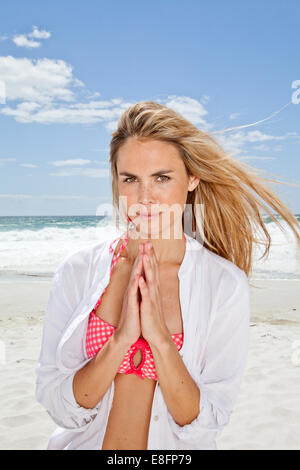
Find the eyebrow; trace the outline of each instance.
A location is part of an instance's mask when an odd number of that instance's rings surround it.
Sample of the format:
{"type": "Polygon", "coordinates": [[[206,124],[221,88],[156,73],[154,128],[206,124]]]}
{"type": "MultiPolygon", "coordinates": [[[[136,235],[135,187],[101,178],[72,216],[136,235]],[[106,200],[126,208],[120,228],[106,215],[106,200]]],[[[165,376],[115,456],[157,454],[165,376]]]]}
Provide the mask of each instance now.
{"type": "MultiPolygon", "coordinates": [[[[162,169],[150,175],[151,176],[158,176],[163,174],[170,173],[174,172],[174,170],[166,170],[162,169]]],[[[119,175],[121,176],[125,176],[136,177],[138,176],[127,172],[120,172],[119,175]]]]}

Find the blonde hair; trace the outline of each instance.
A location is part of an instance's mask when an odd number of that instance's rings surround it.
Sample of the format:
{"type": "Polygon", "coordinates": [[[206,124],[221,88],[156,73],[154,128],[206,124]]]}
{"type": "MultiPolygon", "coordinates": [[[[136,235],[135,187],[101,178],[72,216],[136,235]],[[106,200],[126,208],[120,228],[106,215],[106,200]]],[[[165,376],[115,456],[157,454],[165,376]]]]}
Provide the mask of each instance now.
{"type": "Polygon", "coordinates": [[[117,164],[118,150],[126,141],[130,137],[160,140],[174,144],[178,150],[186,169],[188,175],[193,175],[200,178],[200,182],[194,190],[188,193],[186,204],[192,204],[193,227],[201,228],[203,236],[203,246],[222,257],[234,263],[249,276],[252,268],[253,254],[253,243],[262,244],[266,247],[261,259],[268,255],[271,243],[271,237],[263,220],[260,209],[264,210],[283,231],[284,230],[279,221],[266,204],[275,210],[287,223],[295,235],[300,250],[300,225],[291,211],[271,190],[268,186],[269,182],[284,184],[290,184],[284,182],[265,178],[257,174],[258,170],[229,156],[211,135],[200,130],[182,116],[171,109],[158,103],[150,101],[136,103],[125,110],[118,120],[118,128],[112,135],[110,146],[110,158],[112,182],[113,205],[118,208],[118,181],[117,164]],[[200,221],[196,208],[200,203],[204,209],[204,219],[200,221]],[[264,232],[265,237],[257,238],[255,234],[256,228],[264,232]]]}

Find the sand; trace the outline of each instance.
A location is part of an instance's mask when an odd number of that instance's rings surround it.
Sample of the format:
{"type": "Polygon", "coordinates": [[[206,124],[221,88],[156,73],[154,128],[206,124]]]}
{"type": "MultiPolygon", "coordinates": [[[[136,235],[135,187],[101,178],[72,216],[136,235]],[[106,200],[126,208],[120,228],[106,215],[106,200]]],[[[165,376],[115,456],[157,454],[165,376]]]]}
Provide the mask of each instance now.
{"type": "MultiPolygon", "coordinates": [[[[250,346],[246,368],[238,400],[228,425],[217,439],[217,447],[222,450],[259,449],[300,449],[300,280],[252,280],[261,290],[251,288],[251,311],[250,346]]],[[[30,280],[28,281],[0,282],[0,449],[45,449],[50,435],[56,426],[42,406],[35,399],[35,366],[40,350],[44,310],[47,302],[51,280],[30,280]]]]}

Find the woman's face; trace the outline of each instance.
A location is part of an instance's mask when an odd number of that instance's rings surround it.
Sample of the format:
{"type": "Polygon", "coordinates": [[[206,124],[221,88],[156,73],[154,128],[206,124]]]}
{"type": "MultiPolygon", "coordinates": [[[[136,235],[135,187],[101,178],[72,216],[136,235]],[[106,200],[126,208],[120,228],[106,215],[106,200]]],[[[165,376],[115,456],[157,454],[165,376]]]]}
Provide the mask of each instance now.
{"type": "Polygon", "coordinates": [[[200,180],[196,177],[188,176],[183,162],[177,149],[173,144],[157,140],[141,140],[131,137],[119,149],[117,162],[118,186],[120,201],[120,210],[130,217],[135,226],[147,237],[164,233],[174,226],[182,228],[182,216],[187,198],[187,193],[195,188],[200,180]],[[151,218],[146,215],[152,213],[151,218]]]}

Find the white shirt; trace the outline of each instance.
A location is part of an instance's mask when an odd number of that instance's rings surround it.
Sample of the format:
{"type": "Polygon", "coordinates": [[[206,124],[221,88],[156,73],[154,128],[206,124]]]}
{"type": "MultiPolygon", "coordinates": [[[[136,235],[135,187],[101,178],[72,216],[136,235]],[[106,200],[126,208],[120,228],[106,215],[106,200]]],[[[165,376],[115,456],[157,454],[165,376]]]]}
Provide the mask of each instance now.
{"type": "MultiPolygon", "coordinates": [[[[158,380],[155,386],[148,437],[147,449],[157,450],[196,449],[217,449],[216,438],[228,423],[237,398],[247,359],[250,325],[250,290],[246,274],[233,263],[208,250],[200,242],[185,233],[187,243],[184,257],[178,273],[180,300],[184,333],[183,344],[179,353],[188,371],[200,390],[199,414],[191,423],[181,426],[175,422],[167,407],[158,380]]],[[[85,339],[90,313],[110,279],[110,270],[113,254],[109,252],[110,239],[73,253],[63,260],[54,274],[45,314],[41,349],[36,369],[36,398],[45,408],[58,427],[50,438],[47,449],[101,450],[103,440],[114,394],[114,380],[93,410],[82,407],[75,400],[72,385],[75,373],[89,361],[85,347],[85,339]]],[[[118,240],[112,244],[114,251],[118,240]]]]}

